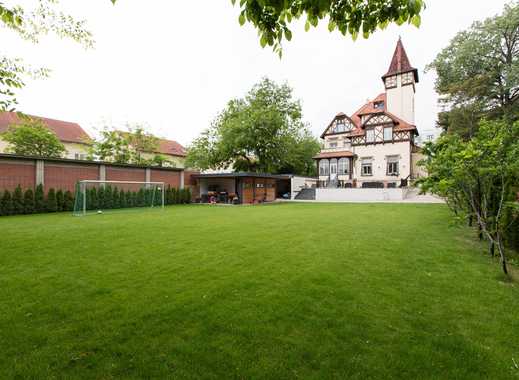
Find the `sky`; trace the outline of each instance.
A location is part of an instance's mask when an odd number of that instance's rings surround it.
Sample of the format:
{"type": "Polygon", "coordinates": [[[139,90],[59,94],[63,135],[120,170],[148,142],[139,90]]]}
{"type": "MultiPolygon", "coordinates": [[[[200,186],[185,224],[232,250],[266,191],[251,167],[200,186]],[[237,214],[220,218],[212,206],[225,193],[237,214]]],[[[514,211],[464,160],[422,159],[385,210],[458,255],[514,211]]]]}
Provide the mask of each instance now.
{"type": "MultiPolygon", "coordinates": [[[[384,91],[380,77],[387,71],[397,40],[400,35],[412,65],[419,70],[420,81],[416,87],[416,125],[422,134],[433,129],[439,109],[434,88],[434,72],[424,73],[424,69],[458,32],[470,26],[472,22],[500,13],[506,1],[458,0],[427,0],[420,28],[408,25],[393,25],[382,31],[377,31],[367,39],[360,38],[356,41],[337,32],[329,33],[325,23],[305,33],[302,21],[292,25],[293,40],[285,43],[282,60],[268,48],[261,49],[255,29],[250,25],[240,26],[238,22],[239,9],[228,0],[173,1],[161,0],[119,0],[114,7],[109,0],[60,0],[63,10],[86,22],[96,41],[94,49],[86,50],[74,42],[53,36],[45,37],[37,46],[22,40],[13,33],[3,30],[0,51],[11,57],[23,57],[27,64],[51,68],[51,77],[43,80],[28,80],[24,89],[18,93],[19,110],[29,114],[77,122],[92,136],[105,126],[123,127],[128,123],[145,125],[148,130],[158,136],[175,140],[186,146],[204,130],[232,98],[241,97],[263,77],[287,83],[294,89],[294,96],[302,101],[304,119],[315,136],[319,136],[336,114],[342,112],[350,115],[367,100],[384,91]]],[[[36,0],[7,0],[6,4],[34,4],[36,0]]]]}

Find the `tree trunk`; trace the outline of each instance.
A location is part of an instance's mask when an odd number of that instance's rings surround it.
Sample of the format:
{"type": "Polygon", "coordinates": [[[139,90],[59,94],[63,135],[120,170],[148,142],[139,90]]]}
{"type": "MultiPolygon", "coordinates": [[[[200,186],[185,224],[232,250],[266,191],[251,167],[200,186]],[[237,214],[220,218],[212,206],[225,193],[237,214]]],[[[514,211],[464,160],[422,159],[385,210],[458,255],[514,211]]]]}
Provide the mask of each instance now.
{"type": "Polygon", "coordinates": [[[490,242],[489,251],[490,254],[492,258],[493,257],[495,256],[495,243],[492,239],[490,242]]]}
{"type": "Polygon", "coordinates": [[[468,226],[471,227],[473,226],[473,216],[471,213],[468,218],[468,226]]]}
{"type": "Polygon", "coordinates": [[[498,248],[500,255],[502,267],[503,271],[505,275],[508,275],[508,272],[506,258],[505,254],[504,247],[501,235],[498,232],[497,237],[497,242],[498,248]]]}

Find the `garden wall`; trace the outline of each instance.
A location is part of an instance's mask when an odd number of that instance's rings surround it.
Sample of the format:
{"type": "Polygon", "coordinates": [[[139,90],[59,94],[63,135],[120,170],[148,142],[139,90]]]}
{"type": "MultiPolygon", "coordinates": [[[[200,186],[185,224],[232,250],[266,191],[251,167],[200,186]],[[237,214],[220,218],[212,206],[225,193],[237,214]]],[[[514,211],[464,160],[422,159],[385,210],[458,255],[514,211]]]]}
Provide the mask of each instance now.
{"type": "Polygon", "coordinates": [[[406,189],[402,188],[316,188],[316,200],[321,201],[338,202],[342,201],[347,202],[360,202],[383,201],[400,201],[406,198],[406,189]]]}
{"type": "Polygon", "coordinates": [[[102,162],[65,159],[45,159],[4,154],[0,154],[0,191],[6,190],[13,191],[19,184],[22,189],[35,189],[37,185],[42,184],[46,193],[51,188],[74,192],[76,183],[81,180],[103,180],[136,181],[142,182],[149,181],[165,182],[165,184],[177,188],[183,188],[186,180],[190,182],[190,174],[184,173],[183,169],[169,168],[150,168],[138,166],[121,164],[114,164],[102,162]]]}

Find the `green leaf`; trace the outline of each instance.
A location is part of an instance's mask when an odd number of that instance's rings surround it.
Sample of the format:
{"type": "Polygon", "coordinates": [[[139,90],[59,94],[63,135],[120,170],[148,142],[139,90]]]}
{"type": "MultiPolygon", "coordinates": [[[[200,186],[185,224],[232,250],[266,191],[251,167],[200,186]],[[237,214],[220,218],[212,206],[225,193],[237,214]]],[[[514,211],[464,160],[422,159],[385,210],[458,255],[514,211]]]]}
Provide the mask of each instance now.
{"type": "Polygon", "coordinates": [[[421,19],[420,15],[417,14],[413,16],[410,21],[415,27],[419,28],[421,23],[421,19]]]}
{"type": "Polygon", "coordinates": [[[305,32],[308,32],[310,28],[310,24],[308,20],[307,20],[305,24],[305,32]]]}
{"type": "Polygon", "coordinates": [[[245,17],[244,13],[242,13],[244,12],[240,13],[239,18],[239,22],[240,26],[243,26],[244,25],[246,20],[245,17]]]}

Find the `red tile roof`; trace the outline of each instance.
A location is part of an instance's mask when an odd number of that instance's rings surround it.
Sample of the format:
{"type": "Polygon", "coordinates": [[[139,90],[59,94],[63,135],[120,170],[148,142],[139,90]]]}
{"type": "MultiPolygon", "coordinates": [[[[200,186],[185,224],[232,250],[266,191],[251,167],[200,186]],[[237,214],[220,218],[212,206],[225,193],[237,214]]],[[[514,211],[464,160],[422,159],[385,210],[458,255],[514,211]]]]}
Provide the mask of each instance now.
{"type": "Polygon", "coordinates": [[[324,151],[320,153],[313,157],[313,159],[333,158],[348,157],[352,157],[355,155],[350,151],[336,151],[328,152],[324,151]]]}
{"type": "Polygon", "coordinates": [[[157,154],[158,153],[173,155],[183,157],[187,156],[186,155],[186,151],[184,147],[176,141],[172,140],[160,139],[159,141],[158,150],[157,154]]]}
{"type": "Polygon", "coordinates": [[[410,63],[407,55],[402,43],[401,38],[399,38],[387,73],[382,76],[383,79],[389,76],[407,72],[413,72],[415,77],[415,81],[418,82],[418,72],[416,68],[412,67],[410,63]]]}
{"type": "MultiPolygon", "coordinates": [[[[177,141],[164,139],[158,138],[158,145],[154,153],[158,153],[177,156],[184,157],[187,155],[185,148],[180,144],[177,141]]],[[[128,136],[130,132],[124,131],[120,131],[115,131],[121,135],[128,136]]]]}
{"type": "MultiPolygon", "coordinates": [[[[82,129],[80,125],[76,123],[30,115],[26,115],[28,117],[41,120],[47,128],[54,132],[60,141],[72,143],[89,144],[91,140],[90,136],[82,129]]],[[[0,133],[5,132],[10,125],[15,125],[21,122],[20,116],[15,112],[0,112],[0,133]]]]}

